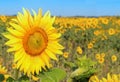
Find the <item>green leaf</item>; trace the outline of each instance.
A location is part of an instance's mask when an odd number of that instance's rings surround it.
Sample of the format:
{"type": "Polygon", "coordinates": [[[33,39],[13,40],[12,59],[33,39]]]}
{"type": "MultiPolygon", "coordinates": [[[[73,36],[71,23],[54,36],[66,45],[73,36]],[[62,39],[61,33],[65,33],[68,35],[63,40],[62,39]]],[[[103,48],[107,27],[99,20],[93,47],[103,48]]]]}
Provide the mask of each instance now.
{"type": "Polygon", "coordinates": [[[79,68],[75,70],[75,71],[71,73],[71,78],[78,80],[80,80],[80,82],[88,82],[84,80],[88,80],[96,71],[96,70],[92,68],[90,69],[83,68],[79,68]]]}
{"type": "Polygon", "coordinates": [[[21,76],[18,80],[20,82],[29,82],[29,77],[25,75],[21,76]]]}
{"type": "Polygon", "coordinates": [[[3,74],[0,74],[0,82],[4,80],[5,78],[3,74]]]}
{"type": "Polygon", "coordinates": [[[71,78],[74,78],[80,75],[86,71],[87,70],[83,68],[79,68],[77,69],[71,73],[71,78]]]}
{"type": "Polygon", "coordinates": [[[12,82],[16,81],[12,78],[11,77],[7,78],[6,82],[12,82]]]}
{"type": "Polygon", "coordinates": [[[72,78],[68,78],[67,81],[68,82],[73,82],[73,79],[72,78]]]}
{"type": "Polygon", "coordinates": [[[28,80],[23,80],[20,82],[31,82],[28,80]]]}
{"type": "Polygon", "coordinates": [[[58,68],[54,68],[46,72],[44,72],[40,74],[40,78],[41,82],[59,82],[65,78],[66,74],[67,73],[63,70],[58,68]]]}
{"type": "Polygon", "coordinates": [[[54,78],[51,78],[51,76],[44,74],[40,74],[40,78],[41,82],[49,82],[47,81],[51,82],[55,82],[54,78]]]}

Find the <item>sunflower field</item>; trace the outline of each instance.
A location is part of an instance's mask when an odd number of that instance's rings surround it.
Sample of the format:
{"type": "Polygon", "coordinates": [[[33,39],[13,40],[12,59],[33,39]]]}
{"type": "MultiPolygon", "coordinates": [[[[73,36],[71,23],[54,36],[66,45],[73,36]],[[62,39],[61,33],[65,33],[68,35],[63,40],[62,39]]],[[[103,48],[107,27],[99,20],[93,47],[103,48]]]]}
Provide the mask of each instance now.
{"type": "Polygon", "coordinates": [[[23,9],[23,13],[19,12],[17,16],[0,16],[0,82],[120,82],[120,17],[118,16],[91,17],[57,17],[51,16],[49,11],[45,13],[46,14],[42,16],[42,12],[40,8],[37,14],[33,9],[33,13],[32,16],[28,9],[23,9]]]}

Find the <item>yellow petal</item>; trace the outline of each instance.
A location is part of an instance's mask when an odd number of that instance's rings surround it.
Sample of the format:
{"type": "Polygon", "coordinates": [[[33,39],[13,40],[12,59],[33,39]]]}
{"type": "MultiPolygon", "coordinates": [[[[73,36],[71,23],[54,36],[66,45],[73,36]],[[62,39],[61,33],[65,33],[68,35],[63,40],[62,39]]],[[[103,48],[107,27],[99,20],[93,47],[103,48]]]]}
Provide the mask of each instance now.
{"type": "Polygon", "coordinates": [[[23,70],[25,74],[26,72],[27,74],[27,70],[28,72],[30,65],[30,60],[31,62],[30,57],[30,56],[26,54],[25,56],[27,56],[24,58],[27,58],[23,61],[25,62],[21,65],[25,68],[23,70]]]}
{"type": "Polygon", "coordinates": [[[14,62],[16,62],[21,59],[24,55],[24,53],[25,53],[23,49],[18,50],[20,51],[15,52],[14,58],[14,62]]]}
{"type": "Polygon", "coordinates": [[[7,28],[8,31],[15,36],[19,38],[19,37],[23,37],[24,36],[23,33],[20,32],[11,28],[7,28]]]}
{"type": "Polygon", "coordinates": [[[11,21],[18,23],[18,20],[16,19],[11,19],[11,21]]]}
{"type": "Polygon", "coordinates": [[[43,17],[43,19],[49,19],[50,17],[50,11],[47,11],[43,17]]]}
{"type": "Polygon", "coordinates": [[[28,10],[27,14],[28,12],[28,23],[30,28],[34,27],[33,24],[34,24],[33,19],[33,18],[28,10]]]}
{"type": "Polygon", "coordinates": [[[50,50],[46,49],[45,51],[47,55],[51,58],[55,60],[58,60],[56,56],[55,57],[55,53],[54,55],[50,50]]]}
{"type": "Polygon", "coordinates": [[[102,78],[103,82],[107,82],[106,78],[102,78]]]}
{"type": "Polygon", "coordinates": [[[28,17],[28,10],[24,8],[23,7],[23,11],[24,15],[22,16],[27,17],[28,17]]]}
{"type": "Polygon", "coordinates": [[[95,78],[96,82],[99,82],[99,80],[97,76],[95,76],[95,78]]]}
{"type": "Polygon", "coordinates": [[[50,59],[47,54],[43,52],[40,56],[40,58],[44,61],[48,68],[50,67],[49,60],[50,62],[50,59]]]}
{"type": "Polygon", "coordinates": [[[27,19],[28,15],[27,17],[23,15],[20,13],[18,13],[17,18],[21,27],[25,30],[26,30],[26,31],[30,29],[28,22],[28,17],[27,19]]]}
{"type": "Polygon", "coordinates": [[[30,66],[32,67],[28,68],[31,70],[32,74],[34,74],[35,70],[38,74],[40,70],[41,72],[41,67],[44,67],[44,63],[39,56],[34,57],[36,56],[29,58],[33,61],[31,61],[31,65],[30,66]],[[35,65],[34,66],[34,67],[31,66],[35,65]]]}
{"type": "Polygon", "coordinates": [[[32,11],[34,15],[34,26],[37,27],[41,21],[42,14],[42,10],[40,9],[39,8],[38,14],[38,16],[34,10],[32,10],[32,11]]]}
{"type": "Polygon", "coordinates": [[[119,82],[118,76],[114,74],[113,73],[112,78],[114,81],[115,82],[119,82]]]}
{"type": "MultiPolygon", "coordinates": [[[[24,64],[25,61],[23,60],[26,60],[25,54],[18,62],[17,64],[21,67],[19,68],[21,72],[22,71],[26,70],[24,66],[25,62],[24,64]],[[24,62],[23,63],[23,61],[24,61],[24,62]]],[[[17,68],[18,68],[18,67],[17,66],[17,68]]],[[[25,72],[24,71],[24,73],[25,73],[25,72]]]]}
{"type": "Polygon", "coordinates": [[[37,20],[37,16],[36,12],[32,9],[33,14],[34,18],[34,22],[35,21],[37,20]]]}
{"type": "Polygon", "coordinates": [[[55,49],[64,49],[64,47],[58,43],[56,42],[50,42],[49,41],[48,46],[55,49]]]}
{"type": "Polygon", "coordinates": [[[25,33],[25,30],[19,25],[11,22],[10,25],[18,31],[24,33],[25,33]]]}
{"type": "Polygon", "coordinates": [[[15,35],[7,34],[3,34],[4,38],[5,36],[6,38],[11,40],[12,39],[16,40],[14,39],[20,39],[14,36],[15,35]]]}
{"type": "Polygon", "coordinates": [[[14,46],[10,48],[6,51],[8,52],[11,52],[19,50],[23,47],[21,44],[16,44],[20,46],[12,45],[14,46]]]}
{"type": "Polygon", "coordinates": [[[39,79],[39,78],[32,75],[32,79],[35,81],[38,81],[39,79]]]}
{"type": "Polygon", "coordinates": [[[63,52],[61,50],[57,49],[54,48],[54,49],[48,46],[47,45],[47,49],[48,49],[53,53],[57,54],[61,54],[62,56],[63,52]]]}
{"type": "Polygon", "coordinates": [[[22,40],[21,39],[17,39],[13,38],[15,39],[11,39],[4,44],[10,46],[17,43],[18,44],[22,43],[22,40]]]}
{"type": "Polygon", "coordinates": [[[107,79],[111,80],[111,77],[109,72],[107,75],[107,79]]]}
{"type": "Polygon", "coordinates": [[[17,63],[17,70],[19,67],[21,72],[22,71],[24,67],[20,67],[22,63],[23,64],[25,62],[23,62],[25,59],[25,55],[21,54],[23,55],[19,60],[17,63]]]}
{"type": "Polygon", "coordinates": [[[48,36],[49,41],[50,40],[53,40],[58,38],[62,35],[59,33],[55,33],[48,36]]]}
{"type": "Polygon", "coordinates": [[[8,39],[18,39],[16,37],[10,34],[4,34],[2,35],[8,39]]]}

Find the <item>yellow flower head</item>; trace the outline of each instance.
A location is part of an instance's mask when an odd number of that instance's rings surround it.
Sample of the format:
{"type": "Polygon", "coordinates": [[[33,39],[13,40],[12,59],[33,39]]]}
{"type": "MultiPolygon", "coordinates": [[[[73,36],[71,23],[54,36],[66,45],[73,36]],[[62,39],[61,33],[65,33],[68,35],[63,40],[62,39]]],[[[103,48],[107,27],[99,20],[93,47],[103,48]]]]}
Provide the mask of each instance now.
{"type": "Polygon", "coordinates": [[[0,64],[0,74],[6,74],[7,72],[7,68],[6,70],[4,66],[3,68],[0,64]]]}
{"type": "Polygon", "coordinates": [[[59,40],[58,40],[61,35],[61,34],[56,32],[55,28],[52,26],[54,22],[55,18],[56,17],[51,17],[50,12],[46,12],[44,16],[42,16],[42,11],[40,8],[37,15],[33,9],[33,17],[30,13],[29,10],[23,8],[23,14],[19,12],[17,16],[17,19],[12,19],[14,20],[10,23],[11,27],[7,29],[9,33],[4,34],[5,37],[9,39],[5,44],[11,47],[6,51],[11,52],[15,52],[14,57],[14,62],[16,63],[16,67],[22,71],[26,74],[28,75],[32,73],[33,74],[39,74],[40,71],[42,71],[42,69],[46,69],[46,65],[49,69],[50,67],[50,59],[57,60],[56,54],[63,54],[61,50],[63,49],[63,46],[58,43],[59,40]]]}
{"type": "Polygon", "coordinates": [[[16,68],[16,64],[14,62],[12,65],[12,69],[15,69],[16,68]]]}
{"type": "Polygon", "coordinates": [[[68,52],[64,52],[63,56],[65,57],[63,58],[68,58],[69,53],[68,52]]]}
{"type": "Polygon", "coordinates": [[[119,75],[115,74],[110,75],[108,72],[107,77],[108,78],[104,78],[104,77],[101,79],[100,79],[96,76],[92,76],[89,81],[90,82],[120,82],[120,79],[119,75]]]}
{"type": "Polygon", "coordinates": [[[95,56],[96,59],[100,59],[100,54],[97,53],[95,56]]]}
{"type": "Polygon", "coordinates": [[[81,47],[77,47],[76,51],[80,54],[82,54],[82,52],[83,52],[81,47]]]}
{"type": "Polygon", "coordinates": [[[99,30],[95,30],[94,33],[94,35],[98,36],[100,33],[100,31],[99,30]]]}
{"type": "Polygon", "coordinates": [[[109,35],[114,35],[115,33],[115,29],[111,28],[108,30],[109,35]]]}
{"type": "Polygon", "coordinates": [[[100,64],[104,63],[104,58],[99,58],[98,61],[100,64]]]}
{"type": "Polygon", "coordinates": [[[3,68],[0,64],[0,74],[3,74],[5,78],[3,82],[6,82],[6,79],[10,76],[7,74],[7,70],[4,66],[3,68]]]}
{"type": "Polygon", "coordinates": [[[0,17],[0,19],[4,22],[8,21],[7,20],[7,17],[3,15],[3,16],[0,17]]]}
{"type": "Polygon", "coordinates": [[[102,18],[102,23],[104,24],[108,24],[109,20],[106,18],[102,18]]]}
{"type": "Polygon", "coordinates": [[[89,43],[88,45],[88,49],[94,48],[93,47],[93,43],[89,43]]]}
{"type": "Polygon", "coordinates": [[[118,60],[117,59],[116,55],[112,55],[111,59],[113,63],[114,62],[118,60]]]}

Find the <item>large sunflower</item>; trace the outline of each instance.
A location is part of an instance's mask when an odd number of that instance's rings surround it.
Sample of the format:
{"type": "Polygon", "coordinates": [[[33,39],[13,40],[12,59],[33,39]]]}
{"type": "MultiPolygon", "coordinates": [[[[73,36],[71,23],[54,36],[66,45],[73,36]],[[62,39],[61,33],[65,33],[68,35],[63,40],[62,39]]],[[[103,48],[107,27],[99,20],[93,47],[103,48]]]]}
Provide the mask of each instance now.
{"type": "Polygon", "coordinates": [[[11,52],[15,52],[14,56],[14,60],[16,63],[18,68],[26,74],[27,72],[28,76],[30,73],[35,74],[33,73],[39,74],[39,70],[40,71],[43,69],[41,68],[46,69],[45,67],[51,68],[50,67],[50,59],[57,60],[57,58],[55,54],[63,54],[61,50],[63,49],[63,45],[62,47],[58,42],[60,40],[58,40],[61,35],[62,34],[58,33],[57,32],[53,26],[52,26],[54,22],[55,18],[56,17],[51,17],[50,12],[46,12],[44,16],[42,16],[42,11],[40,8],[37,15],[33,9],[33,15],[35,16],[31,16],[29,10],[25,9],[23,9],[23,14],[19,12],[16,19],[13,19],[12,22],[10,22],[11,27],[7,28],[7,29],[9,33],[3,35],[10,40],[8,40],[5,44],[11,47],[6,51],[11,52]]]}

